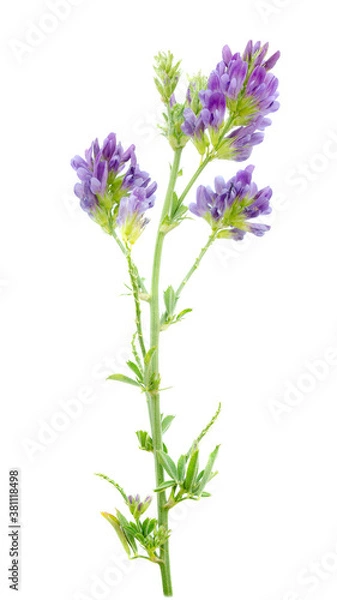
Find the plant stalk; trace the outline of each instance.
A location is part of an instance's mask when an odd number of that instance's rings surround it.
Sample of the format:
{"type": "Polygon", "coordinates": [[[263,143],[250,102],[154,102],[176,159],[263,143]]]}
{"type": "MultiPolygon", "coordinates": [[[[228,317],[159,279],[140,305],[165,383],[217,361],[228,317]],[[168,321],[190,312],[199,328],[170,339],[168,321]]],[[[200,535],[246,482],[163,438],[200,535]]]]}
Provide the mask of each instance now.
{"type": "MultiPolygon", "coordinates": [[[[171,168],[170,178],[158,230],[154,254],[152,277],[150,308],[150,327],[151,335],[150,348],[156,348],[151,360],[151,373],[153,377],[157,377],[159,372],[159,348],[160,326],[159,289],[161,260],[165,234],[161,229],[162,223],[166,216],[170,214],[170,208],[172,204],[173,194],[178,174],[182,148],[175,151],[173,166],[171,168]]],[[[162,439],[162,426],[160,404],[160,396],[158,390],[152,390],[149,396],[149,404],[151,428],[154,452],[156,483],[156,487],[160,486],[165,479],[164,470],[157,457],[157,452],[162,450],[163,446],[162,439]]],[[[162,584],[164,596],[173,596],[170,569],[169,544],[167,540],[160,550],[162,584]]],[[[165,491],[157,493],[158,526],[163,526],[168,530],[168,510],[165,506],[167,500],[165,491]]]]}

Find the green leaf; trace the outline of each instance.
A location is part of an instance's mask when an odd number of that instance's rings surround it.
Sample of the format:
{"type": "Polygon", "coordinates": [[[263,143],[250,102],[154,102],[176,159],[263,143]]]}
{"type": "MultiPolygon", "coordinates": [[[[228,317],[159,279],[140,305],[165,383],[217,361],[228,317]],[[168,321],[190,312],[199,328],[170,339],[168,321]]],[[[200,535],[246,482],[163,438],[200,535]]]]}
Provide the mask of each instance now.
{"type": "Polygon", "coordinates": [[[187,492],[190,492],[193,488],[198,474],[199,464],[199,450],[197,446],[193,452],[192,452],[187,469],[186,477],[183,485],[187,492]]]}
{"type": "MultiPolygon", "coordinates": [[[[173,192],[172,199],[172,212],[174,213],[179,206],[179,198],[176,192],[173,192]]],[[[180,174],[179,172],[177,175],[177,177],[182,176],[182,169],[180,174]]]]}
{"type": "Polygon", "coordinates": [[[172,286],[170,286],[165,290],[164,295],[164,301],[167,312],[169,316],[172,315],[175,308],[176,302],[177,301],[175,292],[172,286]]]}
{"type": "Polygon", "coordinates": [[[178,461],[177,466],[178,478],[180,483],[182,484],[185,478],[186,466],[188,458],[186,455],[181,455],[178,461]]]}
{"type": "Polygon", "coordinates": [[[171,415],[167,415],[162,421],[162,433],[164,434],[169,428],[171,424],[175,417],[176,416],[171,415]]]}
{"type": "Polygon", "coordinates": [[[173,480],[169,480],[165,482],[161,484],[161,485],[154,489],[154,492],[160,492],[165,490],[176,485],[177,482],[173,480]]]}
{"type": "Polygon", "coordinates": [[[211,494],[207,492],[202,492],[201,495],[201,497],[211,497],[211,494]]]}
{"type": "Polygon", "coordinates": [[[180,223],[185,217],[187,210],[188,212],[188,207],[184,205],[177,205],[175,210],[172,216],[173,221],[177,222],[175,223],[180,223]]]}
{"type": "Polygon", "coordinates": [[[169,476],[177,482],[178,482],[178,475],[176,467],[174,462],[171,457],[168,456],[168,454],[162,451],[157,451],[158,458],[160,462],[169,476]]]}
{"type": "Polygon", "coordinates": [[[216,459],[219,451],[220,445],[218,445],[210,455],[206,466],[204,472],[203,476],[198,484],[197,488],[195,493],[201,494],[200,493],[204,488],[208,482],[212,477],[213,476],[212,471],[213,466],[216,459]]]}
{"type": "Polygon", "coordinates": [[[141,382],[143,382],[143,375],[140,370],[139,368],[133,361],[129,360],[126,364],[128,365],[130,369],[131,369],[141,382]]]}
{"type": "Polygon", "coordinates": [[[184,317],[187,314],[191,312],[194,309],[188,308],[180,312],[176,317],[176,322],[181,321],[184,317]]]}
{"type": "Polygon", "coordinates": [[[144,364],[148,367],[151,361],[152,357],[156,350],[156,347],[153,347],[149,349],[144,358],[144,364]]]}
{"type": "Polygon", "coordinates": [[[119,491],[123,498],[126,502],[128,501],[126,492],[124,490],[118,483],[111,479],[107,476],[103,474],[99,473],[95,473],[95,475],[107,481],[111,484],[119,491]]]}
{"type": "Polygon", "coordinates": [[[154,451],[153,450],[153,444],[152,439],[149,434],[145,431],[137,431],[136,434],[139,441],[140,447],[141,449],[150,452],[154,451]]]}
{"type": "MultiPolygon", "coordinates": [[[[129,558],[131,554],[129,544],[126,536],[122,529],[118,520],[115,516],[110,514],[106,512],[101,512],[102,516],[112,525],[116,532],[129,558]]],[[[136,550],[137,552],[137,547],[136,550]]]]}
{"type": "Polygon", "coordinates": [[[135,536],[131,526],[133,525],[133,523],[128,521],[121,512],[117,510],[116,512],[123,532],[130,546],[136,555],[138,553],[138,549],[135,540],[135,536]]]}
{"type": "Polygon", "coordinates": [[[145,537],[149,536],[151,534],[155,527],[157,523],[157,519],[155,518],[148,518],[143,522],[142,527],[143,533],[145,537]]]}
{"type": "Polygon", "coordinates": [[[106,378],[109,380],[113,380],[122,382],[128,384],[138,387],[141,387],[139,382],[136,381],[122,374],[113,374],[106,378]]]}

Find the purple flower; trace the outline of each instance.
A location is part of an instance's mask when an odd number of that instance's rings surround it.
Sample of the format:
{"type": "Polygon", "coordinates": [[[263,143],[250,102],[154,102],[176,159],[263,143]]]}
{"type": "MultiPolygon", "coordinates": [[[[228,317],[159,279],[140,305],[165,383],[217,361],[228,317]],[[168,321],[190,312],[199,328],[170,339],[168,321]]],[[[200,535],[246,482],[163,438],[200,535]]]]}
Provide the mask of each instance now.
{"type": "Polygon", "coordinates": [[[279,94],[277,90],[278,86],[278,79],[270,73],[262,66],[256,66],[248,79],[247,86],[245,92],[246,98],[251,100],[253,106],[258,113],[263,116],[278,110],[280,104],[276,100],[279,94]]]}
{"type": "Polygon", "coordinates": [[[227,44],[222,51],[222,59],[211,73],[207,82],[207,89],[201,89],[195,84],[200,82],[200,75],[191,83],[187,95],[187,106],[184,113],[185,120],[182,126],[183,133],[194,139],[192,140],[202,155],[209,144],[207,133],[208,131],[218,158],[232,158],[239,161],[247,159],[250,155],[253,146],[263,141],[263,135],[260,131],[270,124],[269,120],[263,120],[268,114],[278,110],[278,79],[269,72],[279,60],[280,52],[274,53],[270,58],[265,60],[270,45],[249,41],[242,55],[238,53],[233,54],[227,44]],[[234,126],[242,127],[233,132],[233,138],[236,143],[232,153],[228,152],[229,147],[224,136],[234,126]],[[225,119],[227,111],[229,117],[225,119]],[[196,100],[196,90],[198,95],[196,100]]]}
{"type": "Polygon", "coordinates": [[[247,44],[247,45],[243,54],[243,59],[249,63],[253,63],[254,67],[257,66],[262,65],[267,71],[274,67],[280,57],[280,52],[278,51],[271,56],[267,61],[263,61],[269,49],[269,44],[267,43],[261,46],[261,42],[258,42],[253,45],[252,39],[247,44]]]}
{"type": "Polygon", "coordinates": [[[251,155],[253,147],[261,143],[264,138],[264,129],[271,124],[271,120],[265,117],[259,116],[248,125],[237,128],[224,138],[218,146],[215,155],[217,158],[234,160],[240,162],[247,160],[251,155]]]}
{"type": "Polygon", "coordinates": [[[192,137],[196,136],[196,137],[200,138],[205,129],[205,124],[201,116],[197,117],[191,108],[186,108],[183,113],[185,120],[181,127],[182,131],[188,136],[192,137]]]}
{"type": "MultiPolygon", "coordinates": [[[[225,138],[224,147],[229,141],[230,146],[231,158],[239,162],[247,160],[250,156],[255,145],[262,143],[264,136],[263,130],[272,123],[270,119],[259,117],[250,124],[250,125],[237,128],[225,138]]],[[[219,157],[221,154],[221,148],[219,151],[219,157]]]]}
{"type": "Polygon", "coordinates": [[[225,114],[226,104],[225,96],[221,92],[217,91],[206,90],[200,92],[200,99],[204,107],[201,111],[200,116],[205,127],[209,127],[214,129],[217,131],[223,123],[225,114]]]}
{"type": "Polygon", "coordinates": [[[144,187],[135,187],[132,191],[131,195],[123,197],[120,202],[117,223],[120,228],[123,240],[133,245],[142,232],[149,220],[143,215],[148,209],[153,207],[155,199],[154,194],[157,188],[157,184],[154,181],[147,189],[144,187]]]}
{"type": "Polygon", "coordinates": [[[215,71],[212,72],[209,78],[208,85],[209,89],[221,91],[225,96],[231,99],[236,99],[241,91],[247,76],[248,66],[246,62],[241,57],[239,53],[232,55],[228,46],[225,46],[223,50],[223,61],[218,64],[215,71]]]}
{"type": "Polygon", "coordinates": [[[231,238],[237,240],[242,240],[247,231],[260,237],[271,228],[267,225],[251,222],[250,219],[269,214],[272,210],[269,203],[273,192],[269,186],[258,191],[257,185],[251,180],[254,167],[250,165],[239,172],[227,182],[220,176],[215,178],[215,188],[199,186],[197,190],[196,202],[191,204],[189,208],[192,213],[205,219],[211,226],[217,238],[231,238]]]}
{"type": "Polygon", "coordinates": [[[107,232],[111,234],[116,225],[119,208],[122,200],[126,201],[134,192],[139,195],[138,190],[143,190],[144,197],[148,200],[148,204],[154,202],[153,194],[156,187],[155,183],[150,184],[151,179],[148,173],[140,169],[135,153],[135,146],[131,145],[125,152],[113,132],[104,140],[101,148],[97,139],[92,143],[89,149],[85,151],[85,158],[76,155],[70,163],[76,171],[80,182],[75,185],[74,192],[79,199],[81,207],[107,232]]]}
{"type": "Polygon", "coordinates": [[[280,56],[280,52],[276,52],[267,61],[265,58],[269,48],[269,43],[262,46],[260,42],[254,44],[250,39],[242,56],[238,53],[233,55],[228,45],[223,48],[223,59],[209,77],[208,88],[215,90],[221,90],[229,101],[229,109],[236,117],[237,122],[242,118],[242,125],[248,124],[258,116],[264,116],[279,109],[279,103],[275,101],[278,96],[278,79],[269,72],[275,65],[280,56]]]}

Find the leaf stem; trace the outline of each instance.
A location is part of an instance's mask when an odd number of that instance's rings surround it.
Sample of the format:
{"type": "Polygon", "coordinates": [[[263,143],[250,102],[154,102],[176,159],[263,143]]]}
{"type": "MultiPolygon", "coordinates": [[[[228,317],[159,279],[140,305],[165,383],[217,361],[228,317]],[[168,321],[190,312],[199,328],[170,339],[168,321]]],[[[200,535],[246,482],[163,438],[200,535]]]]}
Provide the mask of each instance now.
{"type": "Polygon", "coordinates": [[[198,267],[202,259],[216,238],[217,232],[215,231],[210,235],[208,240],[205,246],[201,250],[199,254],[194,263],[184,278],[179,286],[176,291],[176,296],[178,299],[180,295],[185,286],[198,267]]]}
{"type": "MultiPolygon", "coordinates": [[[[116,242],[123,254],[127,257],[128,251],[128,249],[123,243],[118,236],[115,230],[113,229],[111,233],[112,236],[116,242]]],[[[134,268],[136,273],[138,286],[141,291],[146,295],[148,295],[148,293],[145,285],[143,280],[139,275],[136,265],[134,265],[134,268]]]]}
{"type": "Polygon", "coordinates": [[[128,267],[132,289],[132,292],[134,300],[136,317],[136,325],[139,344],[143,358],[145,357],[146,351],[142,329],[141,312],[139,293],[139,288],[138,283],[139,279],[137,270],[133,262],[130,248],[127,248],[126,258],[127,258],[128,267]]]}

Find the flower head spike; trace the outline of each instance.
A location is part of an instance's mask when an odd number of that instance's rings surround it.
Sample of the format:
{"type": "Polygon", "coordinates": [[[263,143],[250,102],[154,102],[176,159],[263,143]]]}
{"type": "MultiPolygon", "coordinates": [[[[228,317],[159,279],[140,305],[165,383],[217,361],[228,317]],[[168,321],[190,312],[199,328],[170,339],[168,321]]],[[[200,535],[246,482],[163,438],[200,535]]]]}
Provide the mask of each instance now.
{"type": "Polygon", "coordinates": [[[192,102],[191,90],[188,91],[187,100],[188,107],[184,113],[185,120],[181,128],[186,136],[191,137],[200,154],[204,154],[207,148],[212,143],[215,157],[237,160],[245,160],[249,157],[253,146],[261,142],[264,136],[261,132],[270,122],[265,116],[278,110],[278,79],[270,72],[278,60],[281,53],[277,52],[266,60],[269,45],[249,41],[242,55],[238,53],[233,54],[227,45],[222,48],[222,59],[211,73],[204,89],[198,87],[198,101],[192,102]],[[233,133],[233,137],[238,140],[237,147],[233,147],[228,135],[233,127],[242,127],[233,133]]]}
{"type": "Polygon", "coordinates": [[[250,219],[269,214],[271,210],[269,203],[273,191],[268,187],[258,191],[257,185],[251,180],[254,167],[250,165],[238,173],[226,183],[222,177],[215,177],[215,189],[208,187],[198,186],[196,202],[190,205],[191,212],[198,216],[203,217],[211,226],[217,238],[231,238],[237,240],[242,240],[246,232],[261,236],[271,228],[267,225],[251,222],[250,219]]]}
{"type": "Polygon", "coordinates": [[[136,193],[136,196],[143,195],[149,202],[143,204],[144,210],[153,205],[154,199],[153,193],[156,188],[155,182],[150,185],[151,179],[147,172],[141,171],[136,158],[134,144],[125,151],[117,141],[115,133],[110,133],[104,141],[101,148],[97,139],[92,143],[89,149],[85,151],[85,158],[76,155],[70,163],[76,171],[81,182],[75,185],[74,192],[79,197],[81,208],[110,235],[118,223],[118,216],[122,199],[124,204],[136,193]]]}

